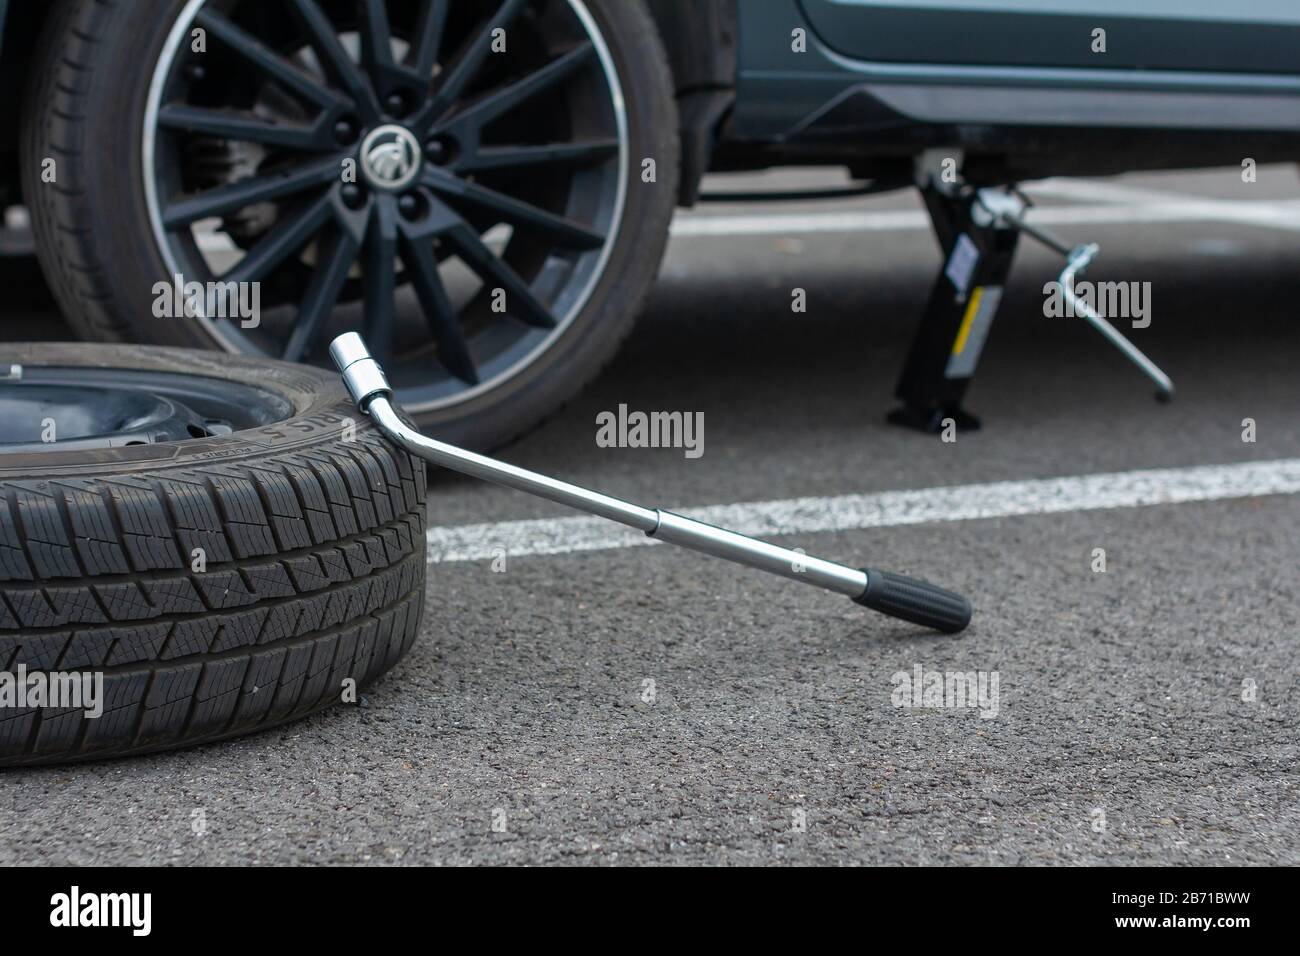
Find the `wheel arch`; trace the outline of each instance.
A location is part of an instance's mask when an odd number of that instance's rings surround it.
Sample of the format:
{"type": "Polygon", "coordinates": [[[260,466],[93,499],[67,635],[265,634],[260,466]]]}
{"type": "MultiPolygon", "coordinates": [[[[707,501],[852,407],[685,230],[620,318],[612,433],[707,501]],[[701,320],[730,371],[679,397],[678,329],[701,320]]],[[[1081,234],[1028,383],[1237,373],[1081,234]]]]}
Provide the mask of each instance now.
{"type": "Polygon", "coordinates": [[[681,145],[679,203],[686,206],[693,205],[698,198],[701,178],[709,167],[717,138],[735,100],[738,63],[738,17],[737,0],[695,0],[689,4],[676,0],[646,0],[665,47],[673,77],[679,117],[679,132],[681,145]]]}

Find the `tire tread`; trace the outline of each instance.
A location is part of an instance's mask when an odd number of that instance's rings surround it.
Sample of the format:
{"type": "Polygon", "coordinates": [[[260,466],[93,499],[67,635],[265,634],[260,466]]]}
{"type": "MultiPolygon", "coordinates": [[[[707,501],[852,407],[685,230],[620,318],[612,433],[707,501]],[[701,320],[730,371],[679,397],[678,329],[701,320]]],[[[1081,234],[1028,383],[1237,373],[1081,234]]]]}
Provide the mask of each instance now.
{"type": "Polygon", "coordinates": [[[368,431],[347,442],[335,438],[305,450],[273,453],[243,465],[221,464],[141,475],[0,481],[0,664],[7,671],[102,673],[106,713],[93,721],[77,710],[0,709],[0,766],[129,755],[228,737],[292,720],[339,701],[344,678],[362,687],[391,667],[414,642],[424,596],[425,479],[423,466],[368,431]],[[205,570],[194,571],[191,546],[214,546],[205,570]]]}

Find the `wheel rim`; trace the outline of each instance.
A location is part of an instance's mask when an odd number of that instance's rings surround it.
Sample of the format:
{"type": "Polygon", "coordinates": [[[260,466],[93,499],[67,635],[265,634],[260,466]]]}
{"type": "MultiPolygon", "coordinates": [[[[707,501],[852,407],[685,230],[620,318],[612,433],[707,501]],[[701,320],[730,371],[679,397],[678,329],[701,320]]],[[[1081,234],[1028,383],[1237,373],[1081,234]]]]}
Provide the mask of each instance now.
{"type": "Polygon", "coordinates": [[[216,437],[281,421],[293,414],[291,402],[271,391],[234,381],[191,374],[108,368],[31,365],[11,367],[8,375],[0,379],[0,455],[27,452],[63,451],[72,448],[112,448],[216,437]]]}
{"type": "Polygon", "coordinates": [[[325,365],[328,337],[350,328],[363,331],[411,411],[422,412],[459,405],[519,375],[553,345],[586,305],[609,260],[621,222],[627,186],[628,125],[614,62],[594,20],[581,0],[501,0],[492,4],[423,0],[400,11],[381,0],[189,0],[165,44],[151,84],[144,125],[144,180],[155,238],[170,274],[200,281],[260,283],[263,322],[255,329],[200,311],[195,318],[218,347],[325,365]],[[206,52],[192,49],[196,28],[205,32],[206,52]],[[505,51],[493,51],[492,40],[505,39],[505,51]]]}

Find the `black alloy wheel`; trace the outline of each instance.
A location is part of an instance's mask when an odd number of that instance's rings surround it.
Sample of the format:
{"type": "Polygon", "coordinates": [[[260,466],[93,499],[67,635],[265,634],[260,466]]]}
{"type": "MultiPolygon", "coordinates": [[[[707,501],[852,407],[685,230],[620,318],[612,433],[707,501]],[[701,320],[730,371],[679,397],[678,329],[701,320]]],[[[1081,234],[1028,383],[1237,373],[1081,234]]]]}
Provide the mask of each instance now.
{"type": "MultiPolygon", "coordinates": [[[[134,236],[143,217],[152,268],[104,278],[120,288],[97,300],[76,288],[80,263],[62,244],[43,243],[42,260],[75,326],[94,337],[194,345],[326,366],[328,341],[343,330],[360,329],[417,421],[472,444],[491,445],[526,429],[594,375],[624,334],[657,268],[675,193],[676,157],[670,81],[651,22],[639,2],[581,0],[154,0],[172,11],[152,37],[149,64],[113,74],[126,102],[138,101],[138,201],[114,226],[134,236]],[[256,315],[213,309],[212,294],[182,315],[153,307],[165,283],[234,290],[257,304],[256,315]],[[664,174],[648,184],[638,175],[644,156],[655,157],[664,174]],[[140,302],[146,279],[153,297],[140,302]]],[[[99,210],[53,207],[37,226],[70,217],[103,229],[99,210]]],[[[48,28],[54,34],[77,26],[66,22],[48,28]]],[[[125,25],[97,23],[100,33],[125,25]]]]}

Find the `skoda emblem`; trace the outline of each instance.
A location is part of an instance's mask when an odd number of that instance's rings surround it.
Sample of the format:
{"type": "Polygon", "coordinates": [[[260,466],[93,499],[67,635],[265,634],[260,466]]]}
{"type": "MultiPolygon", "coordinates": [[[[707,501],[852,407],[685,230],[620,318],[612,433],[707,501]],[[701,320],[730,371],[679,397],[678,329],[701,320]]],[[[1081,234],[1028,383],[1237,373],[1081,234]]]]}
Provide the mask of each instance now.
{"type": "Polygon", "coordinates": [[[393,191],[404,189],[416,176],[420,167],[420,144],[414,135],[404,127],[390,124],[376,128],[367,135],[362,144],[360,154],[363,171],[368,181],[376,188],[393,191]]]}

